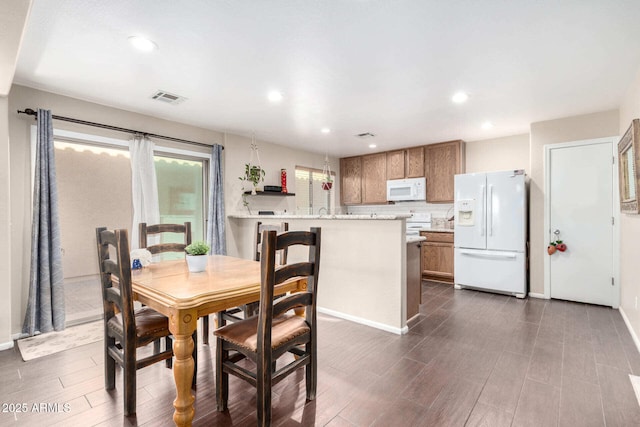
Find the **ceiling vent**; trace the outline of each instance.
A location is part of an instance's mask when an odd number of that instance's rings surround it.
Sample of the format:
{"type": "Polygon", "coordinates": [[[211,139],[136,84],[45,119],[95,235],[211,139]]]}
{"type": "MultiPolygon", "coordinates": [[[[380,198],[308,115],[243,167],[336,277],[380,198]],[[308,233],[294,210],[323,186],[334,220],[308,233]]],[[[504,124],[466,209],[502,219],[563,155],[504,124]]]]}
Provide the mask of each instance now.
{"type": "Polygon", "coordinates": [[[187,98],[167,92],[165,91],[159,90],[151,96],[152,99],[166,103],[170,104],[175,105],[179,104],[186,100],[187,98]]]}
{"type": "Polygon", "coordinates": [[[362,139],[366,139],[375,137],[375,135],[369,132],[364,132],[366,133],[362,133],[355,135],[355,136],[362,139]]]}

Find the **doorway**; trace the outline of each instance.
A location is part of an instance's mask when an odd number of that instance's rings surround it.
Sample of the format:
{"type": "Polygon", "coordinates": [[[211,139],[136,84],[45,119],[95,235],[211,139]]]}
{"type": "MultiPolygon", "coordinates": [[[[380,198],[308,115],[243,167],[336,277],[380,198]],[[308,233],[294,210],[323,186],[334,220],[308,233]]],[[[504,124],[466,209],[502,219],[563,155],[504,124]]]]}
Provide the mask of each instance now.
{"type": "Polygon", "coordinates": [[[545,255],[545,297],[615,307],[619,307],[619,293],[617,261],[617,249],[618,245],[617,230],[618,217],[616,200],[617,170],[615,163],[616,137],[545,146],[546,173],[545,230],[546,242],[562,241],[567,246],[565,251],[557,251],[551,255],[545,255]]]}

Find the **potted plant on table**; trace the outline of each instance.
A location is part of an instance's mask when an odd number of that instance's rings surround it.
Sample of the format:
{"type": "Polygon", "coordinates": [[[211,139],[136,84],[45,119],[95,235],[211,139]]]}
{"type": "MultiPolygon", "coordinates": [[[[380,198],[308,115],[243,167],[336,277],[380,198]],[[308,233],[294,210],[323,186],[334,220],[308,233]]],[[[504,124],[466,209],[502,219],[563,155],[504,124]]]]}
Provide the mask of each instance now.
{"type": "Polygon", "coordinates": [[[207,255],[211,247],[204,241],[196,241],[185,247],[186,259],[188,266],[190,272],[202,272],[206,270],[207,262],[207,255]]]}

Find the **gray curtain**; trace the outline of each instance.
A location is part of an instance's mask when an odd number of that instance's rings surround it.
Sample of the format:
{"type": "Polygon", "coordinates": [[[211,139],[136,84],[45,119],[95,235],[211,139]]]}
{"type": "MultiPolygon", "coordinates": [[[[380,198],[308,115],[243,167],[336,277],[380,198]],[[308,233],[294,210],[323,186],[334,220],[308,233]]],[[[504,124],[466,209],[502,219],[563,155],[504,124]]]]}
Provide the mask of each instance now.
{"type": "Polygon", "coordinates": [[[211,254],[217,254],[226,255],[225,215],[224,204],[224,196],[222,172],[222,152],[223,146],[216,144],[212,148],[212,159],[209,171],[209,197],[208,210],[207,233],[207,241],[211,247],[211,254]]]}
{"type": "Polygon", "coordinates": [[[36,157],[34,184],[30,274],[28,303],[22,332],[30,337],[37,332],[41,333],[64,330],[65,324],[65,307],[63,275],[61,254],[60,227],[58,216],[58,200],[55,165],[53,133],[51,111],[39,109],[37,116],[37,128],[36,157]]]}

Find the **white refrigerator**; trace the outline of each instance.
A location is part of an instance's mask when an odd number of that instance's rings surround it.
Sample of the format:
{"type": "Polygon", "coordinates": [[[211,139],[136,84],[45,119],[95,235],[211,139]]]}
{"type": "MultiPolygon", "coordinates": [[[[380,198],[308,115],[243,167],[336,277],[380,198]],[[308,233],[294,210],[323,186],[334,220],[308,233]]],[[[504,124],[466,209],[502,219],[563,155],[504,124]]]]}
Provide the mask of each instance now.
{"type": "Polygon", "coordinates": [[[526,177],[522,169],[498,172],[455,175],[454,279],[456,290],[466,287],[511,294],[523,299],[527,291],[526,266],[527,262],[527,198],[526,177]]]}

